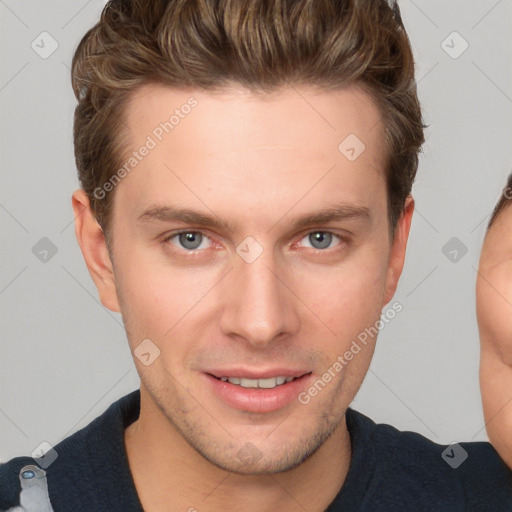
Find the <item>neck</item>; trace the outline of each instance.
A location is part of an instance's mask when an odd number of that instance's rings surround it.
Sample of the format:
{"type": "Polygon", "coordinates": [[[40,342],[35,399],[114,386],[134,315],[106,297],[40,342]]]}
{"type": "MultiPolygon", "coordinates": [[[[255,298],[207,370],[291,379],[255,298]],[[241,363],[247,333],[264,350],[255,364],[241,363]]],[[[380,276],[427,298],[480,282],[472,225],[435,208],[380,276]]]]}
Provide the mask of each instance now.
{"type": "Polygon", "coordinates": [[[346,479],[351,459],[350,439],[344,417],[334,432],[315,453],[297,467],[285,472],[261,475],[242,475],[223,470],[206,460],[188,444],[144,393],[141,385],[141,405],[139,418],[125,430],[125,444],[130,468],[139,498],[146,512],[168,512],[178,510],[204,512],[221,510],[228,512],[243,510],[249,512],[268,510],[279,510],[283,512],[302,511],[320,512],[325,510],[335,497],[346,479]]]}

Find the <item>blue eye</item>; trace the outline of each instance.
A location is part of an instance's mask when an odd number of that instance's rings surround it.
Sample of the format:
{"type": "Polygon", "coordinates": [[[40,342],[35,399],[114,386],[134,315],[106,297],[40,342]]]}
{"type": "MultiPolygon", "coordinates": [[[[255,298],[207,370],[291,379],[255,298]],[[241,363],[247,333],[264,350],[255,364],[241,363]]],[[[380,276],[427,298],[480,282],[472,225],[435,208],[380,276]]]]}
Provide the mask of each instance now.
{"type": "Polygon", "coordinates": [[[185,248],[194,250],[198,248],[201,244],[203,237],[202,233],[196,232],[191,232],[189,233],[183,233],[179,234],[179,241],[185,248]]]}
{"type": "Polygon", "coordinates": [[[308,241],[312,244],[314,249],[320,250],[329,248],[334,236],[339,239],[341,238],[339,236],[327,231],[313,231],[308,234],[305,238],[307,237],[308,241]],[[315,246],[316,243],[319,246],[315,246]]]}
{"type": "Polygon", "coordinates": [[[189,252],[194,251],[199,249],[202,241],[208,238],[202,233],[198,231],[180,231],[182,232],[175,233],[165,238],[164,242],[170,241],[175,238],[177,238],[179,244],[172,244],[178,246],[178,248],[184,248],[189,252]]]}
{"type": "MultiPolygon", "coordinates": [[[[196,255],[211,246],[202,246],[203,242],[212,241],[209,237],[200,231],[186,230],[173,233],[164,238],[163,243],[169,243],[177,248],[178,252],[189,253],[186,255],[196,255]]],[[[317,252],[325,252],[325,250],[332,248],[332,243],[336,238],[341,242],[336,245],[342,246],[345,240],[341,236],[329,231],[316,230],[310,232],[303,236],[301,240],[307,239],[312,249],[317,252]]]]}

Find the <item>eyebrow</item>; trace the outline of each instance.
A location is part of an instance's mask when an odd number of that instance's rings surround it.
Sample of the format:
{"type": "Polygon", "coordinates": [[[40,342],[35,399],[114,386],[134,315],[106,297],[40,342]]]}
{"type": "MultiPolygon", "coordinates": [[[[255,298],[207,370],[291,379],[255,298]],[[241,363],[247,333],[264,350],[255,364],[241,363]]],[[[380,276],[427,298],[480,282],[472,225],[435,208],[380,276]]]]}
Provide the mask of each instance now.
{"type": "MultiPolygon", "coordinates": [[[[219,229],[226,228],[232,232],[236,231],[236,226],[229,222],[222,221],[219,217],[194,210],[186,208],[180,208],[164,205],[153,205],[144,211],[137,219],[140,222],[154,221],[167,223],[176,222],[191,224],[219,229]]],[[[370,209],[366,207],[353,204],[343,203],[338,203],[321,209],[315,212],[304,214],[298,217],[292,221],[292,226],[297,229],[315,224],[321,224],[352,219],[360,219],[368,223],[372,217],[370,209]]]]}

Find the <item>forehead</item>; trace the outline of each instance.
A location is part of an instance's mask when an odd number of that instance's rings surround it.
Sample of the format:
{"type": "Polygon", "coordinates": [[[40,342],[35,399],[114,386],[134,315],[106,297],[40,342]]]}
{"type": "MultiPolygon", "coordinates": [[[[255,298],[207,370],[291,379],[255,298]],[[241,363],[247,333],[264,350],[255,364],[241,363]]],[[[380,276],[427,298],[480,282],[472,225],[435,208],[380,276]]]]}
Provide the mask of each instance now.
{"type": "Polygon", "coordinates": [[[126,107],[125,120],[128,131],[128,145],[131,151],[141,147],[151,138],[153,147],[130,174],[117,192],[133,206],[143,206],[185,196],[196,205],[203,207],[214,191],[220,203],[228,198],[250,210],[251,206],[261,211],[262,201],[272,204],[301,200],[302,205],[324,201],[333,203],[339,197],[364,206],[385,189],[384,170],[386,155],[383,124],[377,107],[372,98],[361,88],[354,86],[335,91],[327,91],[311,88],[288,87],[271,94],[254,94],[243,88],[234,88],[214,93],[196,89],[177,89],[149,83],[135,92],[126,107]]]}
{"type": "Polygon", "coordinates": [[[228,89],[210,92],[197,89],[177,89],[158,84],[146,84],[135,91],[126,106],[126,121],[133,139],[158,129],[160,123],[164,124],[172,118],[172,132],[176,139],[181,131],[180,144],[187,151],[192,145],[195,150],[216,152],[220,149],[245,149],[256,146],[265,147],[297,147],[298,140],[303,150],[314,150],[337,149],[340,142],[349,134],[354,134],[364,143],[382,143],[383,127],[377,106],[372,97],[356,84],[334,91],[327,91],[311,87],[290,86],[268,93],[254,94],[245,88],[232,86],[228,89]],[[184,137],[192,131],[195,137],[184,137]]]}

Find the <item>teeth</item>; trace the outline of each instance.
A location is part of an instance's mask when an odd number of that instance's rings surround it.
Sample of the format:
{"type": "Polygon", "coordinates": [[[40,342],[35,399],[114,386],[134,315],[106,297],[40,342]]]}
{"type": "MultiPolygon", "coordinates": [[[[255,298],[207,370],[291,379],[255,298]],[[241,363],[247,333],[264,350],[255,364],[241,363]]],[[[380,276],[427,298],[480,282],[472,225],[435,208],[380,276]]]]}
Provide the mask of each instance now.
{"type": "Polygon", "coordinates": [[[260,382],[256,379],[246,379],[242,378],[238,380],[240,380],[240,384],[242,387],[249,388],[257,388],[258,386],[258,382],[260,382]]]}
{"type": "Polygon", "coordinates": [[[259,388],[263,388],[270,389],[276,387],[278,384],[278,378],[269,378],[265,379],[260,379],[256,382],[259,388]]]}
{"type": "Polygon", "coordinates": [[[278,376],[278,377],[262,379],[250,379],[231,377],[222,377],[219,379],[223,382],[228,381],[232,384],[239,385],[246,388],[258,388],[271,389],[277,386],[290,382],[296,378],[290,377],[278,376]]]}

